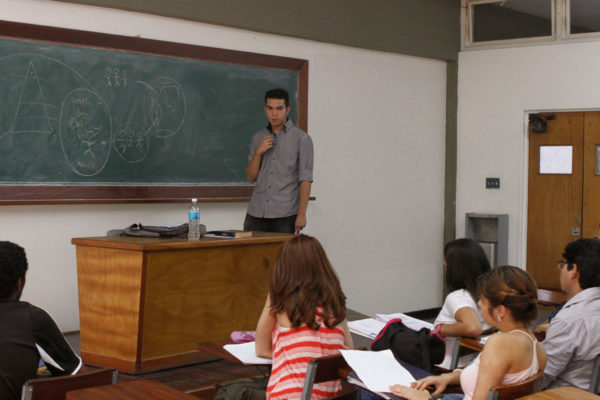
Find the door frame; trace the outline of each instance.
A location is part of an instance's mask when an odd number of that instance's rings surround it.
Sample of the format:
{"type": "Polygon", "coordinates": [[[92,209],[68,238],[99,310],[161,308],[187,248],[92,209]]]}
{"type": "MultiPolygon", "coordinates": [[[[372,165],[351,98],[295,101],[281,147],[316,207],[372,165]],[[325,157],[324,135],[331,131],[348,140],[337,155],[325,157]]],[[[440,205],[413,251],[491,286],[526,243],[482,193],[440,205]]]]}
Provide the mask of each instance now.
{"type": "Polygon", "coordinates": [[[527,109],[523,111],[523,119],[522,123],[523,135],[522,133],[523,142],[521,149],[522,153],[521,174],[522,185],[520,186],[521,196],[521,207],[519,213],[520,225],[518,231],[518,236],[517,241],[520,245],[517,246],[517,254],[518,266],[526,270],[527,254],[528,205],[528,195],[529,141],[528,131],[529,121],[529,115],[537,113],[560,113],[583,112],[599,112],[600,108],[574,108],[572,109],[527,109]]]}

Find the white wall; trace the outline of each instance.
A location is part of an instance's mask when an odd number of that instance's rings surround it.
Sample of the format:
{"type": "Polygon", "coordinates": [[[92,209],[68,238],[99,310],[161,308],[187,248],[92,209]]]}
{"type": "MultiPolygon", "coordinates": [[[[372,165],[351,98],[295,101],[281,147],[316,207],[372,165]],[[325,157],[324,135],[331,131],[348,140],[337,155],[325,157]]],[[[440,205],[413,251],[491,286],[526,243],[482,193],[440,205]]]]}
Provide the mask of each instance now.
{"type": "MultiPolygon", "coordinates": [[[[443,214],[445,109],[445,62],[362,50],[120,11],[35,0],[0,0],[3,18],[7,20],[111,33],[308,59],[309,63],[309,131],[315,143],[315,180],[312,193],[318,198],[309,207],[307,232],[321,240],[341,278],[350,307],[366,313],[404,311],[439,306],[441,299],[441,257],[443,214]]],[[[102,235],[109,228],[122,227],[130,223],[165,224],[183,221],[187,208],[186,204],[122,205],[0,206],[0,237],[20,243],[28,252],[30,268],[24,299],[46,308],[55,318],[63,330],[78,329],[75,250],[69,241],[73,237],[102,235]]],[[[247,203],[203,204],[201,218],[209,229],[241,227],[247,203]]]]}
{"type": "Polygon", "coordinates": [[[509,213],[509,263],[525,268],[526,264],[527,184],[528,147],[526,114],[531,111],[600,109],[600,41],[530,46],[526,47],[462,52],[459,56],[458,114],[457,226],[457,236],[464,235],[464,224],[465,212],[509,213]],[[501,190],[485,190],[485,177],[501,177],[501,190]]]}

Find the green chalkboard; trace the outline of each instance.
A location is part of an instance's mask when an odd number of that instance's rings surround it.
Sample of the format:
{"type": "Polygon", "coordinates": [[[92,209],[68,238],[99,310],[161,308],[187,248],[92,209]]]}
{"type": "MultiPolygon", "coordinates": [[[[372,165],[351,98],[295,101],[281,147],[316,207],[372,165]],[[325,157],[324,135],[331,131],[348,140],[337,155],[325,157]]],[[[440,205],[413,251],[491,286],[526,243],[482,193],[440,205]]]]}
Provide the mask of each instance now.
{"type": "MultiPolygon", "coordinates": [[[[80,186],[93,187],[120,186],[146,187],[231,186],[248,185],[244,174],[251,136],[264,126],[263,95],[266,90],[276,87],[286,88],[290,94],[291,118],[305,124],[306,116],[299,117],[305,103],[300,92],[306,83],[300,81],[306,61],[139,39],[89,33],[87,42],[74,31],[44,28],[63,38],[73,38],[72,42],[40,41],[36,37],[0,38],[0,186],[80,186]]],[[[34,31],[28,26],[19,24],[22,32],[34,31]]],[[[144,198],[146,190],[140,190],[139,195],[144,198]]]]}

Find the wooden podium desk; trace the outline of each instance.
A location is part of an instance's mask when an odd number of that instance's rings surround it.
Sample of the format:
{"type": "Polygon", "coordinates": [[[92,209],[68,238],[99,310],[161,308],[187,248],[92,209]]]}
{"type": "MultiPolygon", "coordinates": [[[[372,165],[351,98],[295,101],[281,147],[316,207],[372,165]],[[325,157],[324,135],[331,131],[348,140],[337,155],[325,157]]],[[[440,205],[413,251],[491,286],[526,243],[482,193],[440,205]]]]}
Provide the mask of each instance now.
{"type": "Polygon", "coordinates": [[[117,237],[73,238],[72,243],[76,245],[81,342],[81,355],[84,362],[91,365],[116,368],[123,373],[137,374],[209,360],[209,356],[196,350],[196,343],[227,339],[232,330],[253,330],[264,305],[271,273],[277,251],[283,242],[293,235],[255,232],[252,238],[234,239],[206,238],[193,242],[182,239],[168,239],[117,237]]]}

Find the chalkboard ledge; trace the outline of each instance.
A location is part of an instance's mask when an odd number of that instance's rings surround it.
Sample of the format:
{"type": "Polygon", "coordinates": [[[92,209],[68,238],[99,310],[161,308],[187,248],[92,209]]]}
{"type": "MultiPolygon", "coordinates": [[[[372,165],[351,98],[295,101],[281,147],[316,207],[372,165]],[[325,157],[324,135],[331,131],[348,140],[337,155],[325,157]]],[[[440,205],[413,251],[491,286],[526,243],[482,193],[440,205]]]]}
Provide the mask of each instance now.
{"type": "Polygon", "coordinates": [[[0,194],[0,205],[31,204],[85,204],[128,203],[155,203],[188,202],[190,198],[198,198],[200,202],[248,202],[253,189],[253,185],[209,186],[150,186],[130,185],[108,186],[72,185],[3,185],[0,194]]]}
{"type": "MultiPolygon", "coordinates": [[[[198,202],[249,202],[254,185],[209,186],[145,186],[131,185],[125,186],[55,185],[3,185],[0,194],[0,205],[56,204],[110,204],[133,203],[180,203],[189,202],[191,198],[198,198],[198,202]]],[[[317,197],[311,196],[310,200],[314,201],[317,197]]]]}

